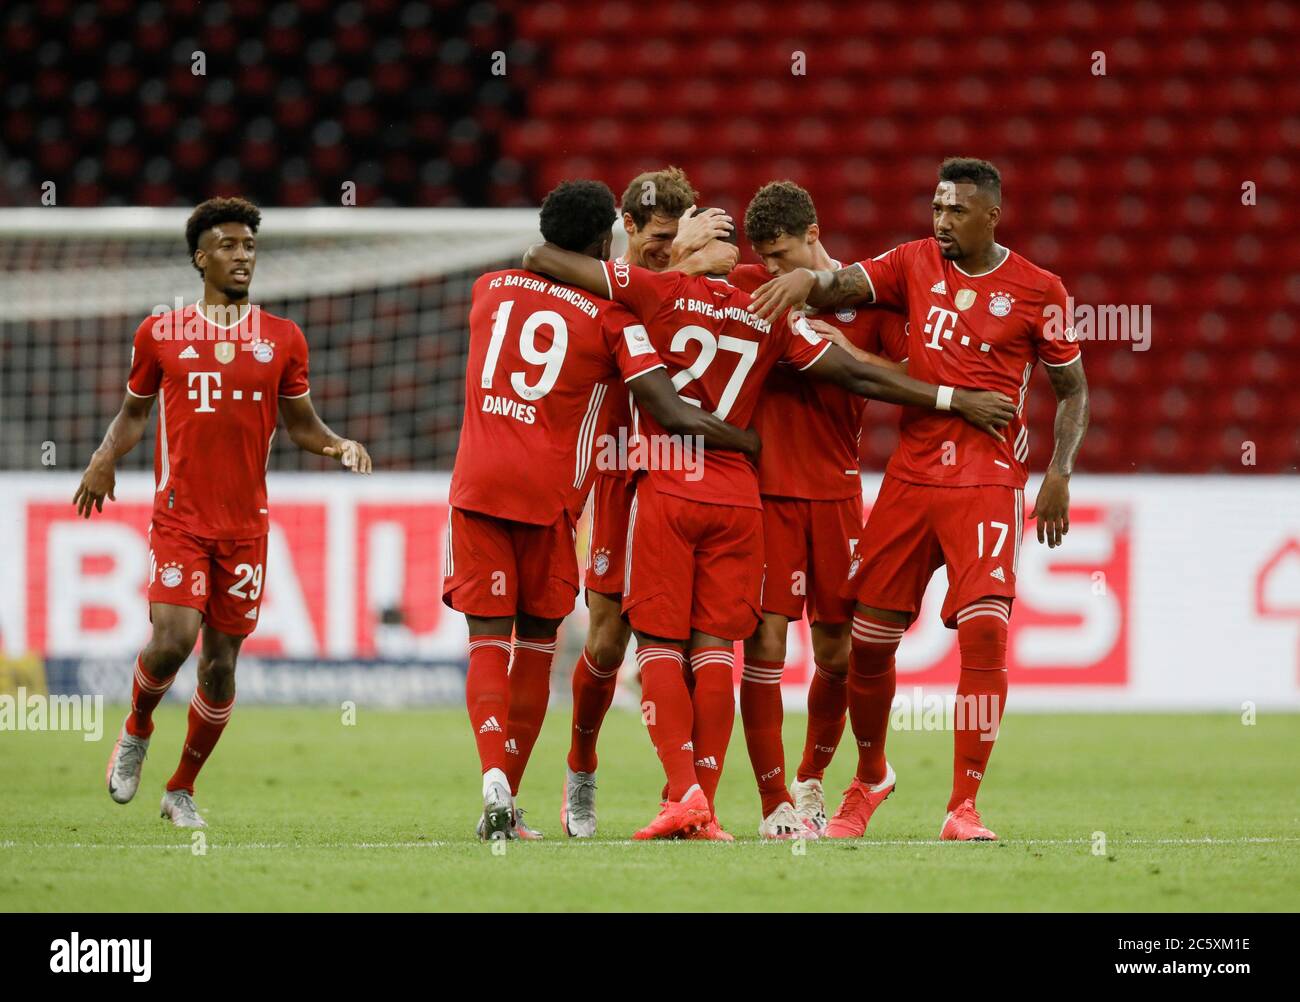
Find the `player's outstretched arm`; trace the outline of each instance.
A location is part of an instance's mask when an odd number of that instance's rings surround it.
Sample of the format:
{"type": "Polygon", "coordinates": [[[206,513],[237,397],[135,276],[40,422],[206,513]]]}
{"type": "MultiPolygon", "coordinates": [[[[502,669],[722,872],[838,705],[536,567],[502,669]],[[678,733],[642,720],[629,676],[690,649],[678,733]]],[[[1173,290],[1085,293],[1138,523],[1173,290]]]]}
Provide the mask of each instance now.
{"type": "Polygon", "coordinates": [[[1067,365],[1046,367],[1057,401],[1054,429],[1054,451],[1030,517],[1036,520],[1038,540],[1052,548],[1062,544],[1062,538],[1069,530],[1069,479],[1089,423],[1089,395],[1082,359],[1078,358],[1067,365]]]}
{"type": "Polygon", "coordinates": [[[93,455],[83,475],[73,501],[80,516],[88,519],[94,510],[102,513],[104,499],[115,500],[115,465],[117,460],[137,445],[144,435],[154,400],[154,396],[140,397],[128,392],[118,413],[110,424],[102,442],[93,455]]]}
{"type": "Polygon", "coordinates": [[[638,405],[643,408],[663,427],[671,434],[685,436],[702,436],[705,449],[737,451],[757,459],[761,446],[757,433],[731,425],[699,407],[690,405],[678,395],[670,379],[662,368],[656,368],[632,380],[627,384],[638,405]]]}
{"type": "Polygon", "coordinates": [[[539,243],[531,246],[524,254],[522,266],[525,270],[547,275],[561,282],[581,288],[603,298],[609,296],[609,285],[602,261],[580,253],[565,250],[550,243],[539,243]]]}
{"type": "Polygon", "coordinates": [[[802,308],[805,304],[819,309],[872,302],[874,298],[872,288],[864,270],[858,264],[832,271],[799,268],[770,280],[755,291],[749,310],[763,319],[773,320],[787,310],[802,308]]]}
{"type": "Polygon", "coordinates": [[[338,458],[344,467],[357,473],[368,474],[372,471],[371,458],[363,445],[356,441],[340,437],[325,425],[315,410],[308,393],[298,397],[280,399],[279,408],[291,440],[300,448],[315,454],[338,458]]]}
{"type": "Polygon", "coordinates": [[[833,343],[805,372],[814,377],[832,382],[857,395],[887,402],[954,412],[970,423],[1001,441],[1005,440],[1000,432],[1015,414],[1015,406],[1009,398],[999,392],[970,390],[938,386],[917,380],[892,367],[886,368],[857,361],[833,343]]]}

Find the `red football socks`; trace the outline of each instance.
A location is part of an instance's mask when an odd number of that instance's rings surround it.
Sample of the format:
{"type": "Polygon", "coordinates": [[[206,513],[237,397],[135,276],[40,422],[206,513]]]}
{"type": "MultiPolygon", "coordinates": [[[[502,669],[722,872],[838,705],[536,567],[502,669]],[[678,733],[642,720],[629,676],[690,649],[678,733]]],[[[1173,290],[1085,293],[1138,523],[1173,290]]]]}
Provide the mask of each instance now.
{"type": "Polygon", "coordinates": [[[735,720],[735,697],[733,683],[734,654],[732,647],[700,647],[691,651],[690,664],[694,681],[692,696],[694,711],[693,737],[696,775],[712,810],[735,720]]]}
{"type": "Polygon", "coordinates": [[[871,785],[879,782],[886,776],[885,742],[896,684],[895,653],[906,627],[883,622],[861,612],[854,616],[847,694],[850,723],[858,746],[859,762],[856,775],[861,782],[871,785]]]}
{"type": "Polygon", "coordinates": [[[546,638],[516,638],[508,683],[508,720],[505,745],[507,766],[505,770],[513,794],[518,794],[520,783],[543,723],[549,701],[551,668],[556,648],[556,637],[546,638]]]}
{"type": "Polygon", "coordinates": [[[136,662],[132,688],[132,709],[126,720],[126,732],[136,737],[149,738],[154,728],[152,713],[172,684],[175,678],[175,674],[165,679],[160,679],[150,674],[144,667],[139,655],[136,662]]]}
{"type": "Polygon", "coordinates": [[[636,657],[642,678],[642,715],[668,780],[668,798],[675,801],[683,799],[692,787],[698,785],[694,762],[692,735],[694,710],[683,676],[683,653],[676,648],[658,645],[639,646],[636,657]]]}
{"type": "Polygon", "coordinates": [[[222,702],[207,699],[199,686],[190,701],[188,716],[188,729],[179,765],[165,786],[168,791],[184,789],[192,795],[197,775],[215,747],[232,713],[235,698],[222,702]]]}
{"type": "Polygon", "coordinates": [[[767,817],[783,802],[794,803],[786,785],[782,736],[783,710],[780,682],[784,666],[782,662],[761,660],[747,657],[744,662],[740,692],[740,709],[747,748],[759,790],[763,817],[767,817]]]}
{"type": "Polygon", "coordinates": [[[567,761],[568,767],[575,772],[595,772],[598,764],[596,748],[599,731],[616,692],[620,663],[606,669],[598,665],[585,647],[573,671],[572,683],[573,703],[571,743],[567,761]]]}
{"type": "Polygon", "coordinates": [[[475,734],[482,772],[495,768],[505,771],[507,764],[505,745],[509,703],[508,667],[511,654],[510,636],[474,636],[469,641],[469,664],[466,682],[466,699],[470,722],[475,734]]]}
{"type": "Polygon", "coordinates": [[[1009,618],[1009,602],[1004,598],[987,598],[971,604],[957,614],[957,631],[962,664],[954,713],[954,754],[953,787],[947,810],[952,811],[966,799],[975,800],[991,754],[1007,695],[1006,649],[1009,618]]]}
{"type": "Polygon", "coordinates": [[[797,773],[797,780],[804,781],[811,779],[822,780],[845,730],[848,705],[848,675],[835,673],[818,664],[810,684],[808,696],[808,722],[806,740],[802,758],[797,773]]]}

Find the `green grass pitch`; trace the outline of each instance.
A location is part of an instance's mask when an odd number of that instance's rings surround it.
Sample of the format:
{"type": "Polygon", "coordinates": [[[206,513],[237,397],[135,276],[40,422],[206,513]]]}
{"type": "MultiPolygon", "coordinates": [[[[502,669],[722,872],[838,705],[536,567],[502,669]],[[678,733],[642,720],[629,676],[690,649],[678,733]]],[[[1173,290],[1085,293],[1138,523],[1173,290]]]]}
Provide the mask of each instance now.
{"type": "MultiPolygon", "coordinates": [[[[208,818],[206,855],[192,852],[191,837],[157,817],[161,787],[176,762],[184,727],[184,707],[162,708],[139,796],[128,806],[112,804],[104,788],[104,765],[122,713],[110,709],[102,742],[85,742],[79,733],[0,733],[0,910],[862,910],[1245,910],[1290,910],[1300,897],[1299,715],[1261,715],[1252,727],[1229,715],[1008,715],[979,802],[986,822],[1004,838],[1000,844],[941,844],[936,841],[950,780],[951,734],[944,731],[891,733],[890,752],[900,783],[862,841],[809,843],[805,853],[755,839],[759,805],[738,724],[719,796],[719,816],[737,843],[629,843],[629,835],[655,813],[662,773],[638,718],[615,710],[602,733],[599,800],[601,839],[579,844],[562,838],[558,820],[568,723],[568,707],[556,701],[536,749],[519,800],[547,841],[508,844],[500,855],[473,839],[479,791],[474,744],[459,710],[384,712],[360,708],[353,727],[325,709],[239,708],[199,783],[196,799],[208,818]],[[1094,853],[1094,832],[1105,834],[1105,852],[1094,853]]],[[[852,772],[853,746],[846,741],[826,778],[832,809],[852,772]]],[[[790,763],[802,746],[804,717],[791,713],[785,723],[790,763]]]]}

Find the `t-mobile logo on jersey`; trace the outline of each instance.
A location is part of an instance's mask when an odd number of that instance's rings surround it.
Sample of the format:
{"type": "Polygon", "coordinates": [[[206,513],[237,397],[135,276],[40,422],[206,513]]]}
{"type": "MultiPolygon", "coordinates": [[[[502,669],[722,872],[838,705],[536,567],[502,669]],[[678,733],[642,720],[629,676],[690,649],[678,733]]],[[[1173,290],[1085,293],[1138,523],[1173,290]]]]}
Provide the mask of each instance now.
{"type": "Polygon", "coordinates": [[[211,413],[216,411],[211,405],[211,401],[221,399],[221,373],[213,371],[189,371],[188,376],[188,399],[193,400],[199,400],[199,406],[195,408],[196,413],[211,413]],[[199,385],[198,389],[193,388],[197,379],[199,385]]]}
{"type": "Polygon", "coordinates": [[[943,350],[940,339],[951,339],[955,330],[958,313],[938,306],[931,305],[924,328],[924,334],[931,335],[931,339],[925,346],[939,350],[943,350]]]}

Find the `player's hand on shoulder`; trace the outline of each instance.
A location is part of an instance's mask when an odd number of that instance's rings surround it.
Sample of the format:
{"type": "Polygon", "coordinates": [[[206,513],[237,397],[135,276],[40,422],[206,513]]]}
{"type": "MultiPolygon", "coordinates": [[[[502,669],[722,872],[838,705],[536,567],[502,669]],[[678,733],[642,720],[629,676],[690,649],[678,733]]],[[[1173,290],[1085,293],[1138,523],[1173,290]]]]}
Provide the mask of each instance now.
{"type": "Polygon", "coordinates": [[[1015,407],[1010,398],[1000,392],[954,389],[950,408],[967,421],[1001,441],[1006,441],[999,429],[1005,428],[1015,414],[1015,407]]]}
{"type": "Polygon", "coordinates": [[[1063,536],[1069,531],[1069,485],[1067,476],[1049,469],[1040,487],[1034,507],[1029,517],[1037,521],[1037,536],[1040,543],[1046,543],[1051,549],[1063,544],[1063,536]]]}
{"type": "Polygon", "coordinates": [[[790,272],[772,279],[756,289],[749,310],[759,317],[770,321],[789,309],[802,309],[816,282],[816,277],[812,271],[804,268],[798,268],[790,272]]]}
{"type": "Polygon", "coordinates": [[[804,316],[803,318],[808,327],[825,339],[835,344],[844,350],[852,352],[853,348],[852,344],[840,329],[816,317],[804,316]]]}
{"type": "Polygon", "coordinates": [[[357,441],[344,439],[334,445],[327,446],[324,451],[325,455],[339,459],[342,465],[356,473],[367,474],[372,473],[372,463],[370,455],[363,445],[357,441]]]}
{"type": "Polygon", "coordinates": [[[115,500],[115,468],[113,463],[92,457],[84,473],[73,500],[79,516],[89,518],[93,511],[103,512],[104,499],[115,500]]]}

